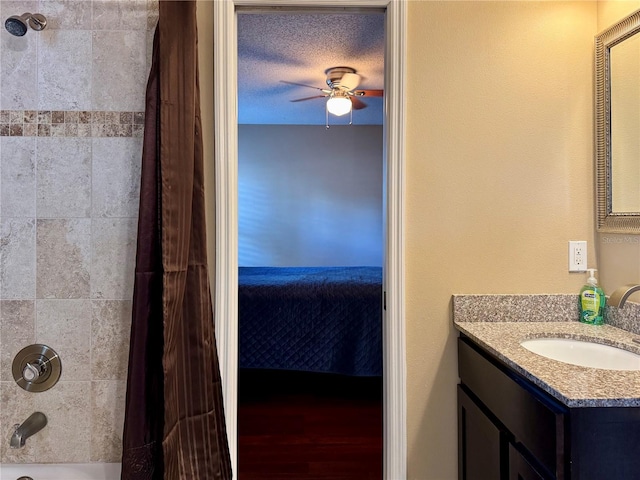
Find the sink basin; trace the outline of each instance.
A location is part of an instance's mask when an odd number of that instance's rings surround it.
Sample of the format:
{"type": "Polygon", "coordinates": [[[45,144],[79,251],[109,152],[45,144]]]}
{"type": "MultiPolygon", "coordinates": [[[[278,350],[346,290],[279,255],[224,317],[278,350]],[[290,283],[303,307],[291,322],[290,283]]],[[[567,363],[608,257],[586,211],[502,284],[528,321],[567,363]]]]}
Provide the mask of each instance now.
{"type": "Polygon", "coordinates": [[[613,370],[640,370],[640,355],[623,349],[586,340],[581,340],[562,338],[536,338],[522,341],[520,345],[532,352],[545,357],[562,362],[585,367],[613,370]]]}

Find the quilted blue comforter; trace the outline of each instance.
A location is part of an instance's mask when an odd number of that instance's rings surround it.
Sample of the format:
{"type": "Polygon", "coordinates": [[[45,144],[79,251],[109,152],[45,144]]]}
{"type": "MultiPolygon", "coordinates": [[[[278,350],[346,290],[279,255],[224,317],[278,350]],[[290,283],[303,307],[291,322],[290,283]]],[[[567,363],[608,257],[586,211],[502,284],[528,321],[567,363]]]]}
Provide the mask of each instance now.
{"type": "Polygon", "coordinates": [[[241,368],[281,369],[365,376],[382,375],[382,269],[378,267],[239,267],[239,360],[241,368]]]}

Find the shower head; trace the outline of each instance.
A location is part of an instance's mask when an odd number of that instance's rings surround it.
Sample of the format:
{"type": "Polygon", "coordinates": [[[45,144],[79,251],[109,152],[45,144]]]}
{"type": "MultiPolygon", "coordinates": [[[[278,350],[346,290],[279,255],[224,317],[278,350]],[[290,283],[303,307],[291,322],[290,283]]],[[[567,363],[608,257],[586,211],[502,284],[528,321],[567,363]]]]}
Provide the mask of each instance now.
{"type": "Polygon", "coordinates": [[[24,36],[28,30],[26,21],[23,20],[22,17],[16,16],[12,16],[5,21],[5,27],[8,32],[12,35],[17,36],[24,36]]]}
{"type": "Polygon", "coordinates": [[[11,35],[18,36],[24,36],[30,26],[34,30],[39,31],[43,30],[47,25],[47,21],[44,15],[38,14],[25,13],[20,16],[16,15],[9,17],[5,22],[5,28],[11,35]]]}

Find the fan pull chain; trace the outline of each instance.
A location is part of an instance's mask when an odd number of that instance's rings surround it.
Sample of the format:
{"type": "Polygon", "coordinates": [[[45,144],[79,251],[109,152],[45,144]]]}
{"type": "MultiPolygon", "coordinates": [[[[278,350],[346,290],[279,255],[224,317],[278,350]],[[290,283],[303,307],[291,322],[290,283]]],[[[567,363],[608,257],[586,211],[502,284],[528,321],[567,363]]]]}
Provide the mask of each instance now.
{"type": "Polygon", "coordinates": [[[325,105],[326,121],[326,129],[328,129],[330,128],[329,121],[329,114],[328,107],[325,101],[325,105]]]}

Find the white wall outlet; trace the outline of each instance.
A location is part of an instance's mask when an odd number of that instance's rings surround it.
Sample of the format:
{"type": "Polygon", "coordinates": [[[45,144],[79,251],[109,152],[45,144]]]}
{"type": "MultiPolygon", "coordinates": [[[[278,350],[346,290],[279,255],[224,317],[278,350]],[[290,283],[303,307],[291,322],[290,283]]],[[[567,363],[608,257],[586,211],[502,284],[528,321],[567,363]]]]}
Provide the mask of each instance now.
{"type": "Polygon", "coordinates": [[[587,241],[569,241],[569,272],[585,272],[587,269],[587,241]]]}

